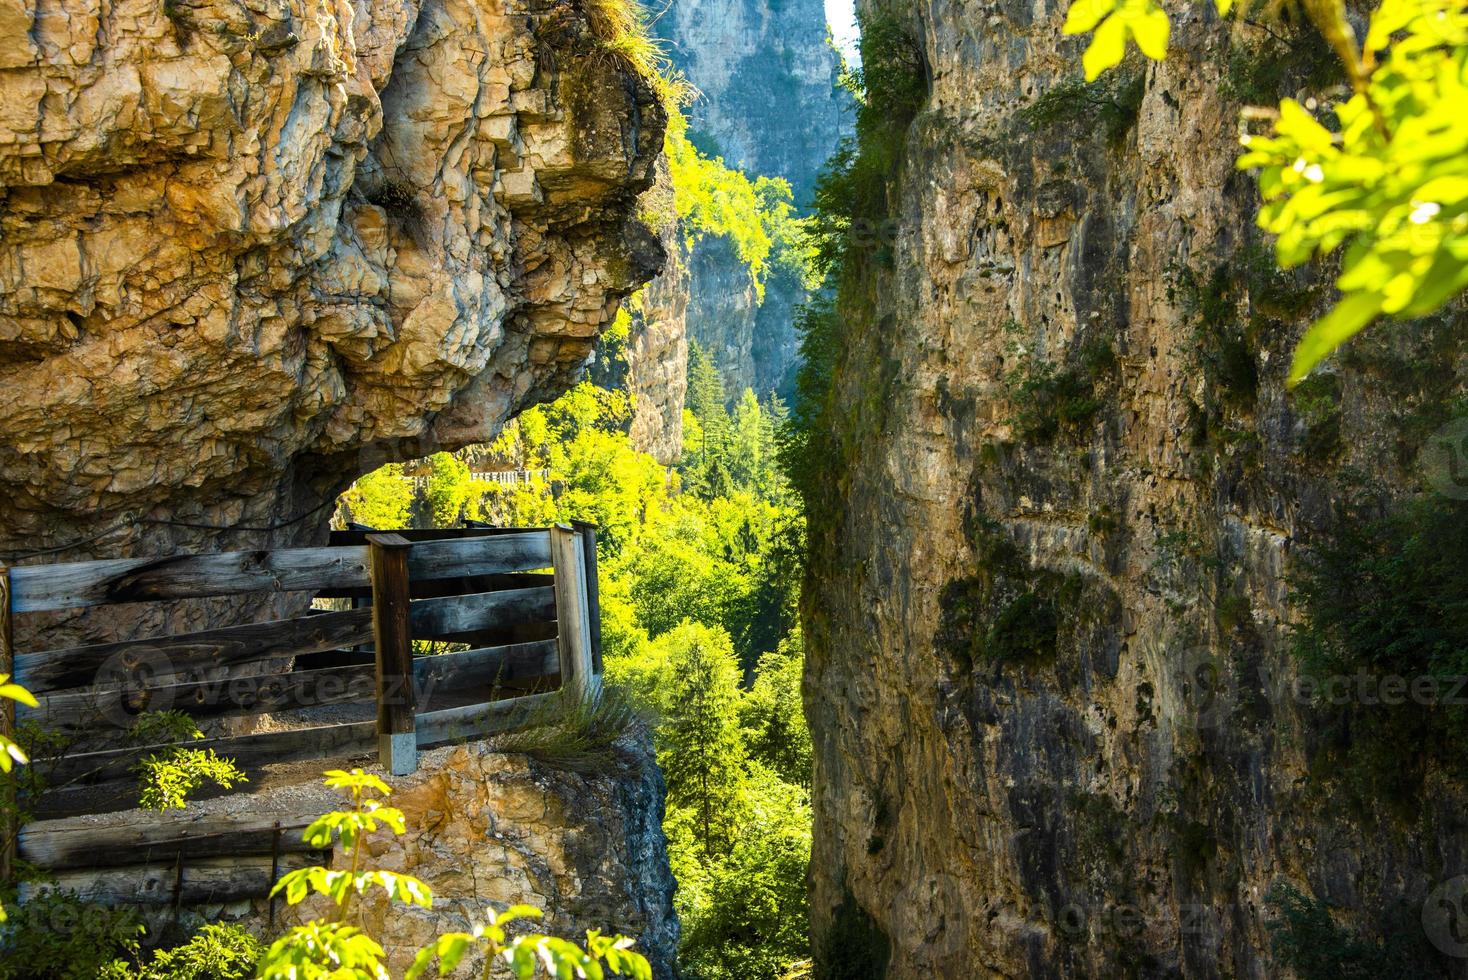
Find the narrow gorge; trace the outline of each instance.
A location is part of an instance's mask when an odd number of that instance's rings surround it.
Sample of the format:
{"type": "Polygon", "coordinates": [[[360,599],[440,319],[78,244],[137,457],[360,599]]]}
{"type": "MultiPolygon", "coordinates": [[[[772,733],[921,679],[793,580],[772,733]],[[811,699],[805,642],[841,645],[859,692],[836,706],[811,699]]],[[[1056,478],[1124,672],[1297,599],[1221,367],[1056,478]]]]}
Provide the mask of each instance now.
{"type": "Polygon", "coordinates": [[[0,0],[0,980],[416,980],[419,976],[634,977],[639,980],[1468,979],[1468,768],[1460,761],[1468,674],[1468,157],[1468,6],[1461,0],[994,3],[912,0],[0,0]]]}

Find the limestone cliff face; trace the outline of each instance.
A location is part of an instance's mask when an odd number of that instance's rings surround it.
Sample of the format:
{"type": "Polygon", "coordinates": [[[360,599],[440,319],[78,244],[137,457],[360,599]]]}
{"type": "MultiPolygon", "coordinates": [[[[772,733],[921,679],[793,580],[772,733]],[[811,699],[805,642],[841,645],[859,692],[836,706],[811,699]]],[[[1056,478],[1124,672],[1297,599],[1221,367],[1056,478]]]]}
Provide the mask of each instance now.
{"type": "Polygon", "coordinates": [[[643,199],[668,259],[661,274],[630,304],[627,336],[613,341],[620,348],[599,350],[592,379],[606,388],[625,388],[633,398],[633,415],[628,434],[633,447],[669,466],[681,459],[683,438],[682,419],[687,387],[687,315],[689,299],[689,275],[680,240],[670,173],[665,159],[659,159],[656,185],[643,199]]]}
{"type": "MultiPolygon", "coordinates": [[[[1286,354],[1326,297],[1318,278],[1276,275],[1251,226],[1256,190],[1235,168],[1238,100],[1225,94],[1250,83],[1261,34],[1182,8],[1166,63],[1128,66],[1100,92],[1022,112],[1079,75],[1079,45],[1060,36],[1063,6],[939,2],[890,4],[919,40],[931,71],[930,101],[906,135],[905,166],[891,193],[890,264],[867,262],[869,310],[848,296],[849,333],[836,375],[838,427],[833,500],[815,514],[804,614],[808,654],[806,701],[815,743],[813,908],[818,977],[893,977],[1270,977],[1284,972],[1271,955],[1265,894],[1281,880],[1321,899],[1350,927],[1377,936],[1399,905],[1411,928],[1433,888],[1468,870],[1460,824],[1463,788],[1431,775],[1408,822],[1345,806],[1329,773],[1307,772],[1307,750],[1322,739],[1291,687],[1289,559],[1323,532],[1351,468],[1393,494],[1420,489],[1417,450],[1461,385],[1464,314],[1371,337],[1326,370],[1325,397],[1311,405],[1283,390],[1286,354]]],[[[1461,976],[1463,960],[1443,957],[1440,972],[1461,976]]]]}
{"type": "MultiPolygon", "coordinates": [[[[663,249],[634,216],[636,195],[651,184],[666,117],[651,88],[604,50],[571,0],[413,0],[409,3],[223,0],[8,0],[0,6],[0,408],[7,434],[0,448],[0,548],[15,551],[74,540],[126,516],[255,526],[304,513],[330,499],[347,481],[385,461],[489,439],[515,411],[561,392],[577,375],[621,299],[660,270],[663,249]]],[[[144,524],[96,543],[93,553],[149,552],[211,536],[144,524]]],[[[269,536],[229,536],[224,547],[304,539],[325,529],[325,514],[269,536]]]]}
{"type": "MultiPolygon", "coordinates": [[[[702,95],[688,110],[690,139],[704,152],[754,176],[782,177],[790,181],[797,207],[807,207],[819,172],[851,127],[851,96],[837,85],[839,57],[828,43],[823,0],[674,0],[655,26],[669,44],[669,55],[702,95]]],[[[787,392],[797,346],[791,311],[806,298],[802,285],[792,277],[774,277],[761,302],[732,249],[724,241],[704,240],[689,255],[689,336],[709,351],[734,397],[747,387],[762,395],[777,389],[787,392]]]]}

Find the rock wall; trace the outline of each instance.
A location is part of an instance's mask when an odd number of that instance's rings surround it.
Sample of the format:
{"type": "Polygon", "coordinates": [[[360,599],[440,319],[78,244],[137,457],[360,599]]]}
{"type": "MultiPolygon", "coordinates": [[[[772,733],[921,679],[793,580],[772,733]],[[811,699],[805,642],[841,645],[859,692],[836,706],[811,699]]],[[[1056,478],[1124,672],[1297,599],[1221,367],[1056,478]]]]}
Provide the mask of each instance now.
{"type": "MultiPolygon", "coordinates": [[[[514,903],[540,907],[545,917],[524,927],[580,941],[588,929],[632,937],[660,980],[674,979],[679,926],[671,903],[674,889],[662,828],[664,786],[646,733],[629,735],[616,745],[616,765],[585,775],[536,762],[524,756],[496,754],[480,742],[424,753],[416,775],[387,779],[395,788],[389,802],[405,813],[407,832],[399,837],[384,829],[368,837],[362,866],[412,875],[428,884],[434,895],[431,909],[389,904],[379,891],[362,903],[363,928],[386,948],[390,973],[400,977],[418,951],[443,932],[466,930],[514,903]]],[[[294,822],[345,807],[341,794],[312,781],[191,803],[186,814],[152,814],[150,820],[182,822],[218,814],[246,813],[252,821],[294,822]]],[[[186,931],[202,920],[238,922],[267,942],[310,918],[328,915],[333,908],[325,898],[312,898],[295,907],[278,901],[273,914],[265,900],[157,911],[155,928],[186,931]]],[[[140,876],[138,871],[66,873],[60,883],[83,896],[125,902],[149,893],[170,894],[179,873],[171,861],[140,876]]],[[[148,814],[134,811],[53,821],[51,827],[129,825],[148,814]]],[[[480,976],[477,957],[452,975],[460,977],[480,976]]],[[[192,881],[194,870],[184,867],[183,880],[192,881]]]]}
{"type": "Polygon", "coordinates": [[[651,87],[606,51],[572,0],[414,0],[408,3],[224,0],[9,0],[0,7],[0,409],[8,434],[0,451],[0,549],[9,554],[78,540],[121,521],[127,526],[62,558],[156,552],[176,545],[242,547],[311,539],[327,529],[323,505],[354,477],[386,461],[486,440],[519,409],[557,394],[574,380],[621,300],[662,268],[663,249],[634,216],[637,194],[651,185],[666,118],[651,87]],[[308,517],[273,534],[227,535],[151,522],[260,527],[304,514],[308,517]]]}
{"type": "MultiPolygon", "coordinates": [[[[1283,389],[1288,351],[1328,297],[1328,270],[1279,276],[1251,223],[1258,193],[1234,167],[1240,92],[1271,77],[1264,32],[1221,23],[1204,7],[1174,9],[1173,51],[1157,66],[1130,62],[1101,89],[1079,88],[1079,42],[1061,37],[1063,6],[906,1],[888,5],[919,40],[931,74],[929,103],[908,131],[883,241],[893,258],[867,257],[861,286],[843,294],[846,335],[837,363],[830,493],[812,505],[810,569],[803,609],[808,656],[805,698],[815,744],[813,929],[818,977],[1275,977],[1286,973],[1272,951],[1266,895],[1282,881],[1323,902],[1343,927],[1428,948],[1428,975],[1465,975],[1464,949],[1444,931],[1442,900],[1468,868],[1459,816],[1468,793],[1430,765],[1409,817],[1351,804],[1338,772],[1310,768],[1326,737],[1292,684],[1290,560],[1324,535],[1351,483],[1387,497],[1424,489],[1417,453],[1463,389],[1465,313],[1371,333],[1330,364],[1308,396],[1283,389]]],[[[1292,41],[1276,77],[1284,94],[1305,90],[1309,44],[1292,41]]]]}
{"type": "MultiPolygon", "coordinates": [[[[688,108],[690,140],[704,152],[754,176],[785,177],[791,184],[797,208],[807,208],[818,174],[852,126],[851,96],[837,84],[840,57],[828,42],[823,0],[675,0],[655,23],[675,64],[702,95],[688,108]]],[[[708,350],[725,378],[732,400],[749,387],[762,396],[775,389],[788,394],[798,344],[791,313],[806,298],[803,286],[791,276],[772,276],[762,301],[751,287],[746,270],[726,242],[715,239],[700,242],[689,257],[689,336],[708,350]]]]}
{"type": "Polygon", "coordinates": [[[624,387],[633,398],[633,415],[628,434],[633,447],[649,454],[666,466],[676,464],[682,456],[682,418],[687,387],[687,312],[690,294],[689,277],[678,230],[672,182],[665,157],[658,162],[658,175],[654,188],[644,198],[646,213],[655,227],[668,259],[661,274],[629,306],[628,333],[599,350],[591,378],[607,389],[624,387]]]}

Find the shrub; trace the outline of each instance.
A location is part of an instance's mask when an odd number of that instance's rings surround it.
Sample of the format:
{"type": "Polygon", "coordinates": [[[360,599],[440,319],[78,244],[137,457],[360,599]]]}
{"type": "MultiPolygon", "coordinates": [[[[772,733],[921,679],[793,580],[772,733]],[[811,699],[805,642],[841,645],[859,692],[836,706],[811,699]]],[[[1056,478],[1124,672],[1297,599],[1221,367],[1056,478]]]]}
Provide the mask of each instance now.
{"type": "Polygon", "coordinates": [[[135,910],[128,908],[110,908],[84,901],[72,892],[47,891],[36,895],[24,904],[8,909],[8,918],[0,928],[0,980],[93,980],[116,958],[132,951],[144,929],[135,910]]]}
{"type": "Polygon", "coordinates": [[[1115,369],[1115,356],[1109,345],[1097,343],[1084,346],[1079,350],[1078,363],[1060,366],[1039,362],[1027,356],[1005,379],[1010,399],[1017,407],[1014,419],[1017,434],[1028,443],[1048,443],[1063,434],[1070,435],[1081,433],[1090,425],[1104,404],[1097,391],[1115,369]]]}
{"type": "MultiPolygon", "coordinates": [[[[188,797],[209,781],[225,789],[248,780],[232,759],[218,756],[213,749],[192,749],[174,745],[146,756],[133,767],[139,777],[140,808],[160,810],[185,808],[188,797]]],[[[203,734],[187,714],[177,711],[142,713],[129,730],[128,739],[135,744],[153,745],[188,739],[203,739],[203,734]]]]}
{"type": "Polygon", "coordinates": [[[255,975],[255,969],[263,951],[261,943],[241,926],[213,922],[202,926],[187,943],[172,949],[155,951],[148,962],[134,967],[122,960],[115,960],[98,974],[98,980],[247,980],[255,975]]]}
{"type": "Polygon", "coordinates": [[[584,773],[604,771],[615,763],[615,744],[642,720],[631,699],[619,690],[607,689],[600,697],[582,699],[570,704],[559,698],[551,699],[529,710],[516,719],[516,730],[492,737],[487,743],[495,752],[523,754],[557,768],[584,773]]]}
{"type": "MultiPolygon", "coordinates": [[[[1358,504],[1343,509],[1332,531],[1296,559],[1291,575],[1292,601],[1303,615],[1294,635],[1293,651],[1307,678],[1370,676],[1437,679],[1446,695],[1468,671],[1468,518],[1464,503],[1431,496],[1392,506],[1383,513],[1358,504]]],[[[1314,768],[1323,772],[1325,759],[1342,763],[1334,769],[1369,812],[1386,802],[1410,811],[1428,761],[1449,766],[1461,774],[1464,767],[1454,752],[1432,752],[1433,747],[1459,745],[1466,725],[1461,710],[1440,704],[1382,703],[1382,699],[1348,697],[1345,704],[1319,704],[1325,742],[1314,768]]]]}
{"type": "Polygon", "coordinates": [[[1275,956],[1301,980],[1376,980],[1387,977],[1406,978],[1436,975],[1423,968],[1420,953],[1405,938],[1413,933],[1410,927],[1396,930],[1386,943],[1372,942],[1334,921],[1324,903],[1306,896],[1291,886],[1283,884],[1272,888],[1265,901],[1276,916],[1268,924],[1275,956]]]}
{"type": "Polygon", "coordinates": [[[1018,121],[1033,127],[1050,127],[1083,123],[1088,131],[1094,131],[1097,121],[1109,144],[1118,144],[1135,125],[1145,93],[1145,72],[1135,71],[1130,73],[1119,73],[1091,83],[1075,81],[1060,84],[1043,93],[1017,113],[1018,121]]]}

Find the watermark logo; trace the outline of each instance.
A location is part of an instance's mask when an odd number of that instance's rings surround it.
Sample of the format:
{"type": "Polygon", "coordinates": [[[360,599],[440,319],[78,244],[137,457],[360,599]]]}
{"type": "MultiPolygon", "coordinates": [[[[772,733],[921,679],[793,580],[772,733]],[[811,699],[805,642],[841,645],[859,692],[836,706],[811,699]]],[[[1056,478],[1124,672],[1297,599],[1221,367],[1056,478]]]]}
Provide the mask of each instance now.
{"type": "Polygon", "coordinates": [[[1422,909],[1421,922],[1426,935],[1434,947],[1446,955],[1461,958],[1468,957],[1468,875],[1459,875],[1440,884],[1430,892],[1422,909]]]}
{"type": "Polygon", "coordinates": [[[893,907],[899,941],[910,951],[922,950],[925,958],[936,959],[958,952],[966,941],[966,908],[960,884],[954,876],[938,873],[922,876],[902,890],[893,907]]]}
{"type": "Polygon", "coordinates": [[[175,680],[175,665],[162,649],[146,644],[134,644],[110,656],[96,672],[93,682],[93,708],[100,719],[119,728],[131,728],[140,713],[167,711],[173,707],[173,694],[169,687],[175,680]]]}
{"type": "Polygon", "coordinates": [[[1225,657],[1204,646],[1196,646],[1183,649],[1168,657],[1164,667],[1174,698],[1175,713],[1173,719],[1176,728],[1201,732],[1217,729],[1228,722],[1238,701],[1238,689],[1231,667],[1225,657]]]}
{"type": "Polygon", "coordinates": [[[1450,420],[1425,441],[1419,455],[1419,465],[1426,481],[1438,493],[1453,500],[1468,500],[1468,416],[1450,420]]]}

